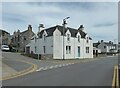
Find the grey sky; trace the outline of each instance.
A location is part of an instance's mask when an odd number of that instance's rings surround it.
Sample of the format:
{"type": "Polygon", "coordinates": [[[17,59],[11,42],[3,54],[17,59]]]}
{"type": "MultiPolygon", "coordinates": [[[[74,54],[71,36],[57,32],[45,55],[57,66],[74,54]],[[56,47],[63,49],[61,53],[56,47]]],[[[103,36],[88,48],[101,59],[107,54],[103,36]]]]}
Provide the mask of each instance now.
{"type": "Polygon", "coordinates": [[[6,3],[2,3],[2,26],[0,25],[1,27],[12,34],[15,30],[19,29],[22,31],[24,31],[27,27],[28,24],[31,24],[33,27],[34,32],[37,32],[38,24],[42,23],[44,24],[46,28],[56,25],[61,25],[62,23],[62,19],[63,19],[68,16],[70,16],[70,19],[67,21],[68,23],[67,27],[68,26],[74,28],[78,28],[82,23],[85,27],[85,31],[92,37],[94,41],[100,40],[102,39],[107,41],[117,39],[118,37],[118,9],[117,2],[76,2],[15,2],[4,2],[6,3]]]}

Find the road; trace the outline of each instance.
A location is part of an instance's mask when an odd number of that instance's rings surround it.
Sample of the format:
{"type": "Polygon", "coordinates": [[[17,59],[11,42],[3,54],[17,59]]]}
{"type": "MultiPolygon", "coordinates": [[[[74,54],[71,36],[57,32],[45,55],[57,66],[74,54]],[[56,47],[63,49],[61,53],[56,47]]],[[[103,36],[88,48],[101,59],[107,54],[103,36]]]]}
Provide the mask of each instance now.
{"type": "Polygon", "coordinates": [[[58,68],[51,69],[43,71],[30,73],[30,74],[15,78],[7,80],[6,80],[2,82],[3,86],[110,86],[112,85],[112,81],[114,65],[118,63],[118,57],[116,56],[114,57],[107,57],[97,60],[89,62],[83,63],[78,63],[71,65],[66,66],[58,68]]]}

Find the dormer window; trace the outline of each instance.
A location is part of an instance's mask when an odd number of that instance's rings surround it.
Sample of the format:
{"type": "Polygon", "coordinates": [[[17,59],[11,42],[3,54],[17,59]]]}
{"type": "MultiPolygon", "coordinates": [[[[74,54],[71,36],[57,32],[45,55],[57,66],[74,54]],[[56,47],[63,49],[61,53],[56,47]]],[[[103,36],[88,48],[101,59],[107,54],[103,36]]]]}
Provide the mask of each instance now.
{"type": "Polygon", "coordinates": [[[87,37],[86,42],[89,43],[89,37],[87,37]]]}
{"type": "Polygon", "coordinates": [[[43,36],[45,42],[46,38],[46,35],[45,34],[43,36]]]}
{"type": "Polygon", "coordinates": [[[78,34],[78,42],[80,42],[80,36],[78,34]]]}
{"type": "Polygon", "coordinates": [[[37,39],[35,36],[35,43],[37,39]]]}
{"type": "Polygon", "coordinates": [[[70,41],[70,34],[67,34],[67,41],[70,41]]]}

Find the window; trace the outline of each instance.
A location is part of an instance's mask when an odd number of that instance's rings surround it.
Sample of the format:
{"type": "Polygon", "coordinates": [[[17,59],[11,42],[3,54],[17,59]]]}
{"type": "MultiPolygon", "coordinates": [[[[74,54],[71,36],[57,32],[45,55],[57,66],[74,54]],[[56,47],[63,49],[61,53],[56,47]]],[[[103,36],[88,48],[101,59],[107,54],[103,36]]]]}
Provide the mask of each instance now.
{"type": "Polygon", "coordinates": [[[69,54],[71,54],[71,46],[69,46],[69,54]]]}
{"type": "Polygon", "coordinates": [[[71,54],[71,46],[66,46],[66,54],[71,54]]]}
{"type": "Polygon", "coordinates": [[[78,42],[80,42],[80,36],[78,36],[78,42]]]}
{"type": "Polygon", "coordinates": [[[20,35],[18,35],[18,43],[20,40],[20,35]]]}
{"type": "Polygon", "coordinates": [[[43,46],[44,55],[46,52],[46,48],[47,47],[43,46]]]}
{"type": "Polygon", "coordinates": [[[89,47],[86,47],[86,53],[89,53],[89,47]]]}
{"type": "Polygon", "coordinates": [[[24,36],[23,39],[23,41],[26,41],[28,39],[26,37],[28,36],[24,36]]]}
{"type": "Polygon", "coordinates": [[[86,42],[89,43],[89,37],[87,37],[86,42]]]}
{"type": "Polygon", "coordinates": [[[66,54],[68,54],[68,46],[66,46],[66,54]]]}
{"type": "Polygon", "coordinates": [[[35,47],[35,54],[36,52],[36,45],[35,47]]]}
{"type": "Polygon", "coordinates": [[[67,34],[67,41],[70,41],[70,34],[67,34]]]}
{"type": "Polygon", "coordinates": [[[46,38],[46,35],[45,34],[43,36],[45,42],[46,38]]]}
{"type": "Polygon", "coordinates": [[[80,46],[78,46],[78,57],[80,57],[80,46]]]}
{"type": "Polygon", "coordinates": [[[106,47],[107,46],[104,46],[104,50],[106,47]]]}
{"type": "Polygon", "coordinates": [[[35,36],[35,43],[37,39],[35,36]]]}
{"type": "Polygon", "coordinates": [[[18,47],[20,47],[20,44],[18,42],[18,47]]]}
{"type": "Polygon", "coordinates": [[[15,37],[15,43],[16,41],[16,35],[15,37]]]}

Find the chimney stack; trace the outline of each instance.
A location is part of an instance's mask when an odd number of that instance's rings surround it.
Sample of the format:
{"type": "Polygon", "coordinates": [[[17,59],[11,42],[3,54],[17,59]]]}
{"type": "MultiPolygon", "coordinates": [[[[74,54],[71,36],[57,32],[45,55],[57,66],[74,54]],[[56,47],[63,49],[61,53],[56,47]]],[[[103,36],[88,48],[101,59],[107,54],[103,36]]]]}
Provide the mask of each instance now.
{"type": "Polygon", "coordinates": [[[100,41],[97,42],[100,43],[100,41]]]}
{"type": "Polygon", "coordinates": [[[45,28],[43,24],[39,24],[38,28],[38,32],[42,32],[40,31],[44,30],[44,28],[45,28]]]}
{"type": "Polygon", "coordinates": [[[83,25],[79,25],[81,26],[77,29],[83,31],[84,30],[84,26],[83,25]]]}
{"type": "Polygon", "coordinates": [[[30,25],[28,25],[28,30],[32,31],[32,26],[30,25]]]}
{"type": "Polygon", "coordinates": [[[101,40],[101,44],[102,43],[105,41],[101,40]]]}
{"type": "Polygon", "coordinates": [[[109,40],[109,44],[112,44],[111,40],[110,42],[109,40]]]}

